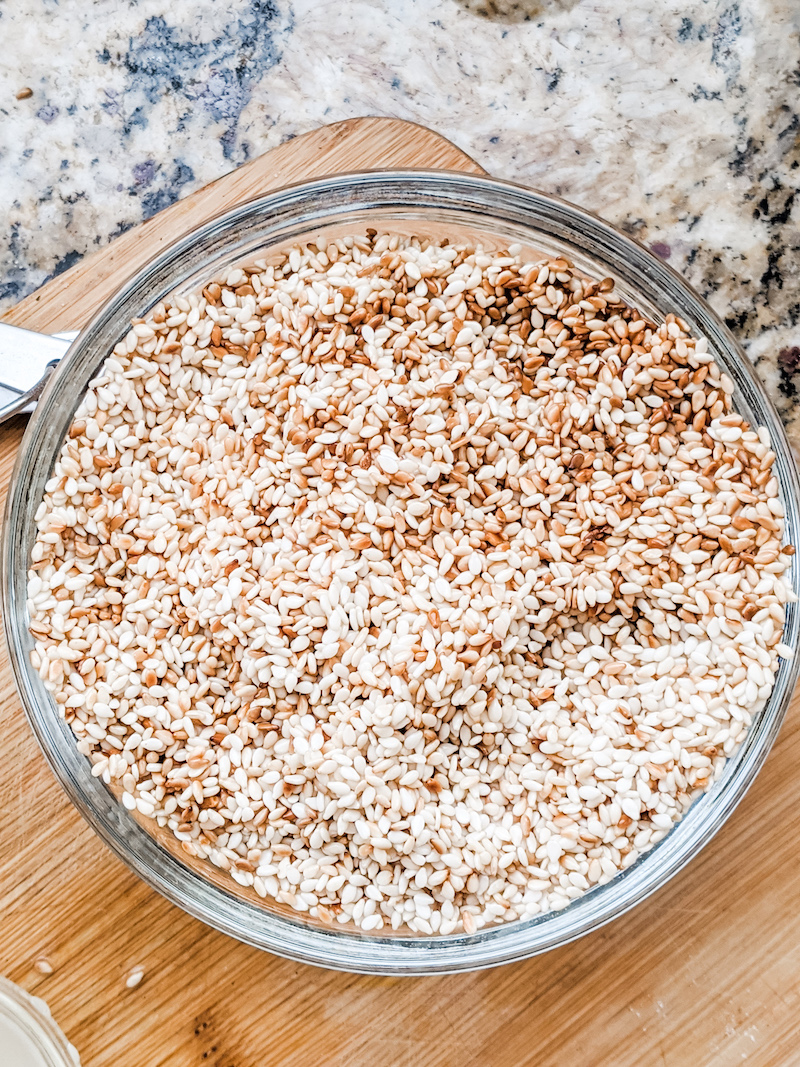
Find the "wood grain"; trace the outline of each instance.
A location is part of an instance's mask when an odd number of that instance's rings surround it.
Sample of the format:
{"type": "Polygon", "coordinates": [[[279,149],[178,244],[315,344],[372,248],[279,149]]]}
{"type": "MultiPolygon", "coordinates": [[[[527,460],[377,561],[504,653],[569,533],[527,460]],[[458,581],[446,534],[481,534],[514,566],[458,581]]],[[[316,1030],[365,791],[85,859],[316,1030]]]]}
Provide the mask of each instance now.
{"type": "MultiPolygon", "coordinates": [[[[370,978],[315,970],[250,949],[201,925],[150,891],[105,849],[67,802],[41,756],[21,713],[4,655],[0,667],[0,808],[3,848],[0,852],[0,971],[47,1000],[87,1067],[554,1067],[731,1067],[744,1061],[751,1067],[778,1067],[800,1063],[800,889],[795,848],[800,781],[800,718],[796,703],[765,769],[731,821],[691,866],[642,906],[595,934],[547,955],[494,971],[424,979],[370,978]],[[144,981],[133,990],[125,989],[125,975],[135,964],[145,967],[144,981]],[[33,967],[39,953],[48,956],[56,973],[44,978],[33,967]]],[[[369,165],[476,167],[452,146],[421,128],[388,120],[363,120],[325,129],[288,143],[173,207],[55,280],[10,312],[8,321],[51,330],[76,327],[123,278],[168,240],[225,207],[291,180],[369,165]]],[[[6,488],[23,424],[0,427],[0,484],[6,488]]]]}

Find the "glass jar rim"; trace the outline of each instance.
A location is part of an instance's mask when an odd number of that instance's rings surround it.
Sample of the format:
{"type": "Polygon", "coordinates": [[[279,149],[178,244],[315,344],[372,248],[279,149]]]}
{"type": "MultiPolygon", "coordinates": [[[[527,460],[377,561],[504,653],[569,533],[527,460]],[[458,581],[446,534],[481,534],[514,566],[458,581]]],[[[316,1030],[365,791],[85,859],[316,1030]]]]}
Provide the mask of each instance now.
{"type": "Polygon", "coordinates": [[[79,1059],[77,1051],[70,1043],[55,1022],[45,1001],[29,993],[5,977],[0,976],[0,1016],[4,1018],[31,1042],[47,1067],[79,1067],[79,1059]]]}

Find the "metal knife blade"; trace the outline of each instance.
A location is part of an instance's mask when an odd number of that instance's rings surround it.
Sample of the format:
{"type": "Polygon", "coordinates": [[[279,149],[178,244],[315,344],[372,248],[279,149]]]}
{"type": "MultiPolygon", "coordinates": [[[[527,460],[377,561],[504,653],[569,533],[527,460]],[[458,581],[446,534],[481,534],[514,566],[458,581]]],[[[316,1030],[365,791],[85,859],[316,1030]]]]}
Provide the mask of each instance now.
{"type": "Polygon", "coordinates": [[[35,394],[28,404],[22,402],[27,394],[35,393],[37,386],[45,380],[53,366],[62,358],[77,335],[77,330],[54,335],[41,334],[0,322],[0,421],[12,414],[31,411],[35,405],[35,394]]]}

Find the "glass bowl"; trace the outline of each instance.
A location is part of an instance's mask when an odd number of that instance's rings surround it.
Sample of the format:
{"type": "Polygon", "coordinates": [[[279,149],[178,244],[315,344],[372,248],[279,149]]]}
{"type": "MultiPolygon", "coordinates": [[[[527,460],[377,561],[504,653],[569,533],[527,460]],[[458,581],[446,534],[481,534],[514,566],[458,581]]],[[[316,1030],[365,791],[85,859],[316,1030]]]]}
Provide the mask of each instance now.
{"type": "MultiPolygon", "coordinates": [[[[217,929],[250,944],[299,961],[355,972],[415,975],[477,969],[524,958],[568,942],[595,929],[645,899],[684,866],[724,823],[755,777],[775,739],[796,681],[800,659],[781,660],[772,694],[718,780],[659,843],[611,881],[588,892],[564,909],[527,920],[486,928],[473,935],[365,934],[350,928],[329,929],[243,889],[209,863],[188,858],[169,833],[139,822],[91,771],[29,659],[32,645],[26,606],[27,570],[35,534],[33,516],[69,425],[86,386],[130,324],[167,295],[197,289],[227,266],[274,253],[298,241],[365,232],[367,228],[472,242],[496,249],[520,242],[526,255],[566,255],[587,276],[616,278],[619,295],[658,322],[670,311],[682,316],[694,334],[706,337],[711,353],[735,384],[734,407],[754,425],[767,427],[776,456],[775,469],[786,514],[784,542],[800,542],[797,471],[781,423],[753,369],[723,323],[670,267],[602,220],[560,200],[508,183],[447,172],[407,171],[343,175],[285,189],[235,209],[183,238],[132,278],[97,314],[64,357],[36,408],[20,448],[7,505],[2,580],[6,635],[16,680],[27,716],[52,768],[73,803],[103,840],[144,880],[181,908],[217,929]]],[[[798,606],[790,603],[782,642],[795,650],[798,644],[798,606]]],[[[800,556],[794,555],[789,576],[794,589],[800,589],[800,556]]]]}
{"type": "Polygon", "coordinates": [[[54,1020],[45,1001],[29,993],[0,975],[0,1049],[2,1053],[1,1063],[26,1064],[30,1067],[80,1067],[78,1052],[69,1042],[54,1020]]]}

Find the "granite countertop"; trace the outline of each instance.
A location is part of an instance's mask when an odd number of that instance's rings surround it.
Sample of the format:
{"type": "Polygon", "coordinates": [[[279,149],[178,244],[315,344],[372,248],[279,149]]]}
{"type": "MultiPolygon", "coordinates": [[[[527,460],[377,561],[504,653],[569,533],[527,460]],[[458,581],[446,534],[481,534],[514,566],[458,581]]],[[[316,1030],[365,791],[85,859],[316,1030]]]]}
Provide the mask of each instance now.
{"type": "Polygon", "coordinates": [[[495,175],[528,183],[594,210],[646,243],[687,277],[726,320],[758,366],[796,442],[800,445],[800,293],[797,281],[800,234],[800,7],[795,0],[627,0],[269,0],[195,0],[189,7],[160,0],[0,0],[0,38],[6,60],[0,67],[0,176],[4,217],[0,232],[0,311],[134,224],[273,145],[328,122],[370,113],[422,122],[448,137],[495,175]]]}

